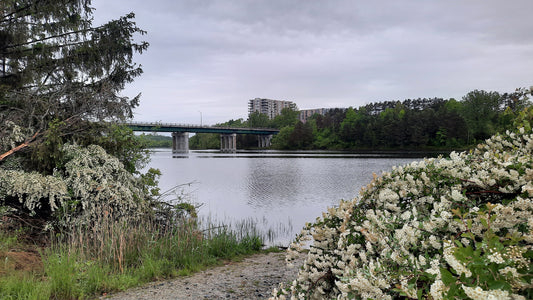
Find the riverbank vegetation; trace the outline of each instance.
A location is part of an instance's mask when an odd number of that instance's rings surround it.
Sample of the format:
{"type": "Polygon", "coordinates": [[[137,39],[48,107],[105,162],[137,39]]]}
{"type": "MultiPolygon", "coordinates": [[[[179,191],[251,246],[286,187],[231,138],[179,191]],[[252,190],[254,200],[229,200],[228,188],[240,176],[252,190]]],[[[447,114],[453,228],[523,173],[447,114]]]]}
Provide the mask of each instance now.
{"type": "Polygon", "coordinates": [[[0,256],[2,260],[0,267],[0,299],[84,299],[122,290],[156,280],[189,274],[220,263],[223,260],[234,259],[240,256],[261,251],[262,240],[252,227],[235,229],[218,225],[202,231],[193,219],[185,218],[179,222],[172,223],[146,218],[132,222],[117,222],[111,214],[103,214],[95,221],[99,226],[76,226],[68,231],[55,232],[38,239],[27,231],[27,227],[5,228],[10,224],[3,221],[0,241],[0,256]]]}
{"type": "Polygon", "coordinates": [[[352,201],[341,201],[337,207],[331,208],[313,223],[308,224],[289,249],[288,260],[310,243],[310,251],[297,279],[274,290],[274,299],[475,299],[533,299],[533,130],[533,107],[521,112],[519,118],[514,121],[515,130],[495,135],[471,150],[459,153],[452,152],[449,157],[429,158],[399,167],[374,178],[367,187],[362,190],[359,198],[352,201]]]}
{"type": "MultiPolygon", "coordinates": [[[[281,131],[272,139],[272,148],[296,150],[321,149],[363,151],[388,150],[450,150],[465,149],[473,146],[494,134],[512,128],[512,122],[523,109],[531,105],[526,96],[529,90],[522,88],[513,92],[503,93],[475,90],[464,96],[461,100],[436,98],[428,99],[409,99],[402,101],[388,101],[371,103],[357,108],[332,109],[323,115],[314,115],[304,123],[298,120],[298,111],[285,108],[280,115],[271,120],[266,115],[255,112],[245,121],[241,119],[228,121],[220,126],[277,128],[281,131]]],[[[199,134],[191,138],[190,147],[194,149],[219,148],[218,136],[213,134],[199,134]]],[[[238,135],[236,148],[245,149],[257,147],[257,137],[250,135],[238,135]]]]}
{"type": "Polygon", "coordinates": [[[143,134],[145,135],[141,135],[146,146],[146,147],[151,148],[171,148],[172,146],[172,138],[171,136],[167,136],[155,134],[143,134]]]}
{"type": "Polygon", "coordinates": [[[92,13],[91,0],[61,1],[42,1],[26,0],[2,2],[0,20],[0,190],[0,299],[72,299],[93,297],[106,292],[119,290],[152,280],[184,274],[232,257],[260,250],[263,240],[251,227],[235,230],[222,225],[212,226],[199,224],[194,206],[181,197],[168,198],[169,193],[160,193],[157,184],[159,170],[143,171],[148,159],[147,144],[130,130],[116,124],[131,117],[139,102],[139,96],[129,98],[120,95],[120,91],[143,72],[133,61],[133,55],[147,50],[148,43],[133,39],[146,33],[135,25],[133,13],[96,27],[91,25],[92,13]]]}

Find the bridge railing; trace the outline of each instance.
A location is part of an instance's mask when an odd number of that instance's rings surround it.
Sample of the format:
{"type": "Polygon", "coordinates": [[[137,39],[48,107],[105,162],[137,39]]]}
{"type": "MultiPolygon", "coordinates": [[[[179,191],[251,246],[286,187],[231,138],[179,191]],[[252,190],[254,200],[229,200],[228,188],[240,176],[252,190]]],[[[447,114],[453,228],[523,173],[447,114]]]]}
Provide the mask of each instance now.
{"type": "Polygon", "coordinates": [[[124,125],[130,125],[151,126],[155,126],[184,127],[190,127],[205,128],[209,128],[214,126],[210,125],[203,125],[193,124],[177,123],[157,122],[147,122],[135,121],[131,121],[129,122],[125,122],[124,125]]]}
{"type": "Polygon", "coordinates": [[[275,131],[279,131],[278,129],[270,128],[254,128],[248,127],[250,128],[232,127],[223,126],[209,125],[187,124],[176,123],[158,122],[148,122],[132,121],[130,122],[126,122],[122,124],[127,125],[139,126],[160,127],[176,127],[199,128],[211,128],[226,129],[230,130],[232,129],[236,130],[240,129],[243,130],[252,129],[256,130],[275,131]]]}

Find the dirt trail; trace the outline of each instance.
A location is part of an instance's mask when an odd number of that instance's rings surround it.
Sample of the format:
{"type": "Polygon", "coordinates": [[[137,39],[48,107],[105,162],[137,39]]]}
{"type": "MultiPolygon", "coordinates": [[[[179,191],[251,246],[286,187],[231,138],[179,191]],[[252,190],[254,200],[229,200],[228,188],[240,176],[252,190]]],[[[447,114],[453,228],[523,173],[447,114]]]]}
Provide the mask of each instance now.
{"type": "Polygon", "coordinates": [[[291,281],[295,279],[300,265],[303,261],[303,254],[292,268],[287,267],[284,260],[285,252],[279,253],[257,254],[249,257],[240,262],[230,262],[222,266],[216,267],[185,277],[181,277],[166,281],[151,283],[146,286],[107,296],[100,299],[128,300],[139,299],[186,299],[268,299],[271,295],[273,288],[277,287],[278,283],[291,281]]]}

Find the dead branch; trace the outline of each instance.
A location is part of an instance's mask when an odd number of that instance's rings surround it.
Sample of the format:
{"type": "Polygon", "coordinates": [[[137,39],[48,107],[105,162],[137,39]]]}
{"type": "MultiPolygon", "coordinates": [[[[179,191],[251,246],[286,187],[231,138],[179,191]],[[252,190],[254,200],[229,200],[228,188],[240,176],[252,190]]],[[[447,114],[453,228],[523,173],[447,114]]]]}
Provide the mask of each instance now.
{"type": "Polygon", "coordinates": [[[41,131],[37,131],[31,138],[27,140],[23,143],[0,155],[0,161],[4,160],[7,157],[17,152],[26,147],[27,147],[39,136],[40,132],[41,131]]]}

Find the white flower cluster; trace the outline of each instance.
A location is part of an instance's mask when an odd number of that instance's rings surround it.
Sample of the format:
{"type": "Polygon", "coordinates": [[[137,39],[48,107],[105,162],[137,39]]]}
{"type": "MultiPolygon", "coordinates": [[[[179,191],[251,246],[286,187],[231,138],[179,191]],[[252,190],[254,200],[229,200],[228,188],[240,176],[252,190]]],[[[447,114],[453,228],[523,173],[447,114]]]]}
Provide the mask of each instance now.
{"type": "Polygon", "coordinates": [[[29,130],[24,128],[17,125],[13,122],[8,120],[4,123],[2,131],[3,135],[0,135],[0,150],[2,153],[16,147],[19,143],[23,142],[26,138],[32,134],[29,130]]]}
{"type": "Polygon", "coordinates": [[[9,196],[15,197],[23,207],[33,214],[44,206],[48,206],[50,210],[54,211],[65,201],[68,199],[68,190],[64,181],[59,178],[52,176],[44,176],[36,172],[28,173],[16,170],[8,170],[0,169],[0,198],[5,200],[9,196]],[[42,200],[46,200],[48,203],[43,203],[42,200]]]}
{"type": "Polygon", "coordinates": [[[63,168],[55,171],[53,176],[46,176],[36,173],[28,173],[21,171],[0,169],[0,198],[13,197],[19,200],[24,207],[33,214],[42,207],[53,211],[61,211],[60,226],[72,226],[72,222],[87,224],[96,220],[103,214],[109,214],[118,219],[123,218],[136,218],[142,213],[146,204],[145,197],[140,180],[127,171],[117,158],[107,154],[103,148],[93,145],[84,148],[76,145],[64,145],[62,150],[65,154],[66,163],[63,168]]]}
{"type": "Polygon", "coordinates": [[[498,289],[489,291],[485,291],[479,287],[474,288],[472,287],[468,287],[463,285],[462,287],[465,292],[467,296],[474,300],[506,300],[510,299],[509,294],[507,291],[503,291],[498,289]]]}
{"type": "Polygon", "coordinates": [[[341,202],[338,207],[332,208],[313,224],[308,224],[289,249],[288,261],[312,239],[307,257],[295,281],[274,291],[272,299],[391,299],[401,297],[416,299],[420,294],[429,296],[433,299],[524,299],[523,295],[533,288],[530,271],[533,243],[533,134],[522,129],[493,137],[469,152],[451,153],[448,158],[427,159],[398,167],[377,177],[362,191],[359,199],[341,202]],[[493,279],[507,282],[504,289],[491,289],[487,282],[479,281],[479,272],[492,272],[493,279]],[[476,267],[472,260],[473,254],[477,260],[492,269],[476,267]]]}
{"type": "Polygon", "coordinates": [[[455,257],[454,253],[455,247],[453,246],[451,241],[445,241],[444,245],[444,258],[445,260],[452,269],[459,275],[464,274],[467,278],[472,276],[472,274],[470,270],[462,263],[455,257]]]}

